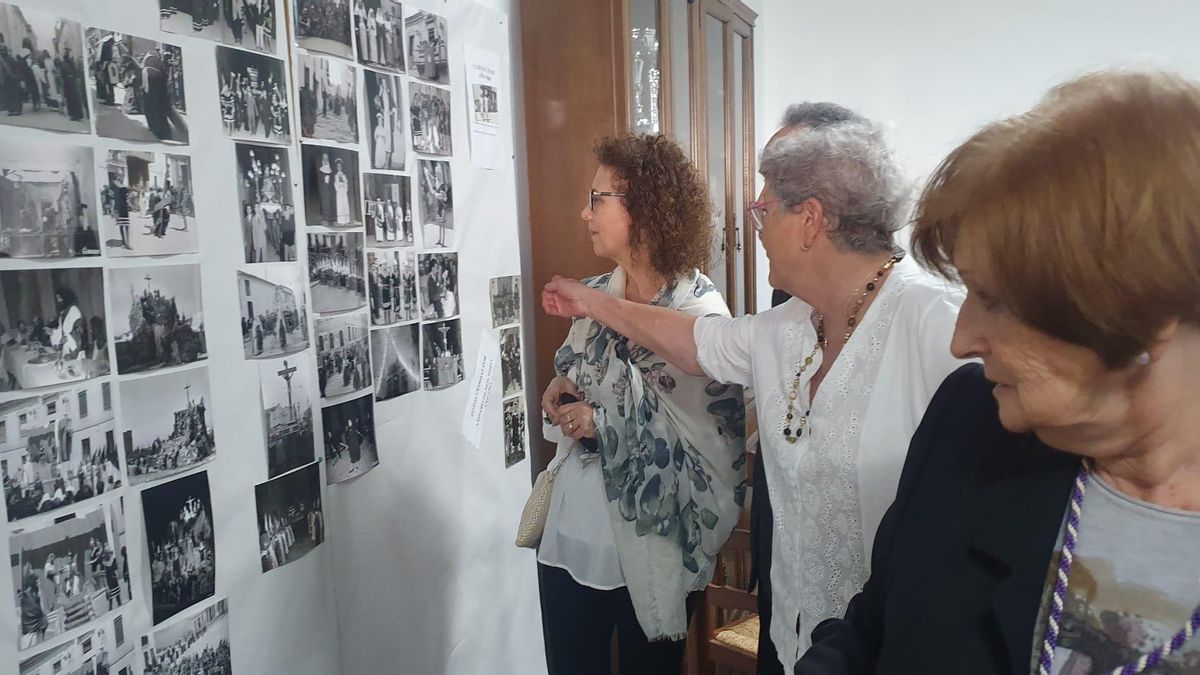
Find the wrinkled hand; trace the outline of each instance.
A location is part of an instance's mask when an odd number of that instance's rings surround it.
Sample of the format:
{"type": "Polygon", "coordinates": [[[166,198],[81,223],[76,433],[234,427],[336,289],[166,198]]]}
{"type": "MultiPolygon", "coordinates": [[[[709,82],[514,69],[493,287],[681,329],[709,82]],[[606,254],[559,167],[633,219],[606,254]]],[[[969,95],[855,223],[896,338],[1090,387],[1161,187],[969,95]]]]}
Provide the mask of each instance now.
{"type": "Polygon", "coordinates": [[[566,393],[578,398],[582,398],[574,382],[563,376],[556,376],[552,380],[543,394],[541,401],[542,408],[549,422],[557,427],[560,423],[560,410],[559,401],[562,394],[566,393]]]}
{"type": "Polygon", "coordinates": [[[601,292],[586,286],[575,280],[557,276],[544,286],[542,293],[542,303],[543,309],[548,315],[572,318],[588,316],[587,307],[587,302],[601,292]]]}
{"type": "Polygon", "coordinates": [[[587,438],[597,438],[594,422],[594,411],[590,403],[583,401],[563,405],[559,407],[560,425],[565,434],[577,441],[587,438]]]}

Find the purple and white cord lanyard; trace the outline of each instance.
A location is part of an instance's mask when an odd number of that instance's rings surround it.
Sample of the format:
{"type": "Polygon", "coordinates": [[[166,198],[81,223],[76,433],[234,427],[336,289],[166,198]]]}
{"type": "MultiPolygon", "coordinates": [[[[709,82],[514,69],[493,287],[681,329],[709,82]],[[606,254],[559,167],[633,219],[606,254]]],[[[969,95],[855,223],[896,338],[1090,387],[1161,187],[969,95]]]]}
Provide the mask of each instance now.
{"type": "MultiPolygon", "coordinates": [[[[1053,659],[1058,640],[1071,567],[1073,562],[1083,502],[1090,474],[1088,462],[1084,461],[1076,477],[1070,503],[1070,510],[1067,516],[1066,531],[1047,623],[1047,630],[1041,646],[1038,675],[1051,675],[1053,659]]],[[[1152,652],[1143,654],[1135,660],[1109,671],[1110,675],[1135,675],[1159,664],[1168,656],[1178,650],[1200,631],[1200,605],[1198,605],[1185,625],[1169,640],[1152,652]]]]}

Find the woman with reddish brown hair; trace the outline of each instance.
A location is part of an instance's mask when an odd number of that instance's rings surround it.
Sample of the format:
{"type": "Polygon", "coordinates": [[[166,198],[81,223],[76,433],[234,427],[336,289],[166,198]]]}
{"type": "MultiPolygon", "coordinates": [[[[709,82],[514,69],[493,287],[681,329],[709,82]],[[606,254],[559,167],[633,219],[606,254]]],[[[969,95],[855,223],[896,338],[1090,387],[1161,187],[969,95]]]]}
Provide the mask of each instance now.
{"type": "Polygon", "coordinates": [[[839,673],[1200,673],[1200,396],[1200,189],[1200,86],[1173,74],[1113,73],[1092,74],[1055,88],[1030,112],[987,126],[950,154],[932,178],[918,207],[913,246],[924,263],[968,288],[952,344],[955,355],[984,362],[961,368],[941,386],[912,442],[897,496],[877,534],[870,579],[843,617],[819,625],[796,674],[839,673]]]}
{"type": "MultiPolygon", "coordinates": [[[[744,409],[741,387],[724,385],[680,371],[652,351],[591,320],[577,320],[555,358],[556,375],[543,395],[544,436],[559,446],[550,468],[557,476],[538,553],[550,673],[563,675],[610,674],[610,642],[615,629],[620,649],[621,673],[680,673],[689,614],[689,596],[704,589],[712,575],[715,559],[734,527],[745,495],[744,409]]],[[[675,143],[661,136],[603,138],[594,149],[599,165],[581,213],[596,255],[616,263],[614,271],[582,282],[595,292],[637,303],[669,307],[694,316],[730,314],[720,294],[700,270],[708,255],[709,199],[701,176],[675,143]]]]}

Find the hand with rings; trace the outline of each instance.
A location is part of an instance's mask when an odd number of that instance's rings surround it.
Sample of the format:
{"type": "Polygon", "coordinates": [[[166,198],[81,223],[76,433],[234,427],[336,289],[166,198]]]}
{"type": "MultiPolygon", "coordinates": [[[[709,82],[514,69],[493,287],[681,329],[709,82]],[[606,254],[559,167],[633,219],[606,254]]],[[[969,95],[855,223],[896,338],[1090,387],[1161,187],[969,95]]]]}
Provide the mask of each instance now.
{"type": "Polygon", "coordinates": [[[590,403],[581,401],[560,406],[559,411],[561,427],[566,435],[576,440],[581,440],[585,438],[596,438],[596,432],[594,424],[594,411],[590,403]]]}

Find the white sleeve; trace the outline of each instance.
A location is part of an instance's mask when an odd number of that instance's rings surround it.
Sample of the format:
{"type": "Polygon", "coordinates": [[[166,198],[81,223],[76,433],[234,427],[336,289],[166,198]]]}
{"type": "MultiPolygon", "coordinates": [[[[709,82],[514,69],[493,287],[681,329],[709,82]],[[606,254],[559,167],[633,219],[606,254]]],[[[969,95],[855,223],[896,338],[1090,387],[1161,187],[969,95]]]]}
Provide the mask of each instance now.
{"type": "Polygon", "coordinates": [[[753,351],[752,347],[755,315],[747,315],[737,318],[710,316],[697,318],[693,335],[697,349],[697,361],[708,376],[723,383],[752,386],[753,374],[753,351]]]}

